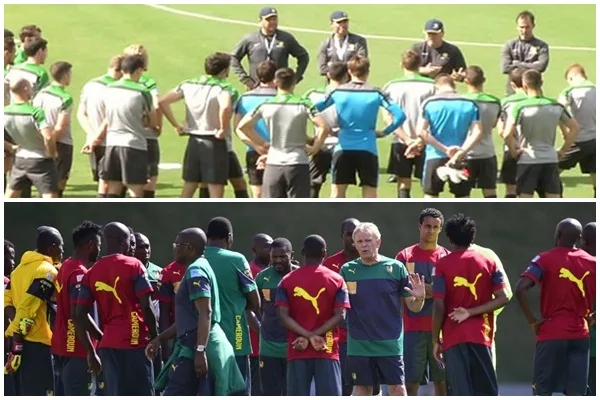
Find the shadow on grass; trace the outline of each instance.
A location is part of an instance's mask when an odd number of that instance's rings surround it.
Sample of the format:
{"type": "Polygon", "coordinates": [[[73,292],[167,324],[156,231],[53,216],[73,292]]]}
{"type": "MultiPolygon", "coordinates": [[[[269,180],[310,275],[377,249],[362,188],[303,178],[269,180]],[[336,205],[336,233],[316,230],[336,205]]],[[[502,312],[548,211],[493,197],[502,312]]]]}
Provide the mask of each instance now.
{"type": "Polygon", "coordinates": [[[561,176],[561,180],[562,180],[564,185],[569,188],[573,187],[582,186],[590,186],[591,188],[591,180],[589,176],[561,176]]]}

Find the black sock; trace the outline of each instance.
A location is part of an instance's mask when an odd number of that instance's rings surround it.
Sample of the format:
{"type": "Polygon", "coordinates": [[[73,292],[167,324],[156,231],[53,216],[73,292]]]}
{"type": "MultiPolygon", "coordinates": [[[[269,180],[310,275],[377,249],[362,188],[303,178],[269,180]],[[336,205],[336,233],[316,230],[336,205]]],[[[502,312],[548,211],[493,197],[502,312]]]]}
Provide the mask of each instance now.
{"type": "Polygon", "coordinates": [[[546,193],[541,190],[537,189],[536,192],[540,199],[541,198],[546,198],[546,193]]]}
{"type": "Polygon", "coordinates": [[[123,188],[121,193],[120,198],[126,198],[127,194],[127,188],[125,188],[127,187],[123,188]]]}
{"type": "Polygon", "coordinates": [[[237,190],[233,193],[235,193],[235,198],[249,198],[249,195],[247,190],[237,190]]]}
{"type": "Polygon", "coordinates": [[[595,185],[593,189],[594,193],[594,198],[596,198],[596,189],[595,185]]]}
{"type": "Polygon", "coordinates": [[[59,190],[58,192],[58,196],[59,198],[63,198],[64,190],[59,190]]]}
{"type": "Polygon", "coordinates": [[[411,198],[410,191],[410,189],[399,189],[398,192],[398,198],[411,198]]]}
{"type": "Polygon", "coordinates": [[[155,196],[155,191],[146,191],[145,189],[144,194],[144,198],[154,198],[155,196]]]}
{"type": "Polygon", "coordinates": [[[515,194],[508,194],[504,197],[507,198],[517,198],[517,195],[515,194]]]}
{"type": "Polygon", "coordinates": [[[122,196],[114,194],[108,194],[107,193],[106,198],[122,198],[122,196]]]}
{"type": "Polygon", "coordinates": [[[564,198],[564,186],[562,180],[560,183],[560,198],[564,198]]]}
{"type": "Polygon", "coordinates": [[[497,195],[486,195],[488,196],[484,196],[484,198],[497,198],[497,195]]]}
{"type": "Polygon", "coordinates": [[[200,188],[199,193],[199,198],[210,198],[210,193],[208,188],[200,188]]]}
{"type": "Polygon", "coordinates": [[[97,193],[97,196],[95,197],[100,198],[107,198],[107,196],[108,195],[104,194],[97,193]]]}
{"type": "Polygon", "coordinates": [[[319,198],[320,196],[320,192],[322,185],[320,184],[315,184],[311,185],[311,198],[319,198]]]}

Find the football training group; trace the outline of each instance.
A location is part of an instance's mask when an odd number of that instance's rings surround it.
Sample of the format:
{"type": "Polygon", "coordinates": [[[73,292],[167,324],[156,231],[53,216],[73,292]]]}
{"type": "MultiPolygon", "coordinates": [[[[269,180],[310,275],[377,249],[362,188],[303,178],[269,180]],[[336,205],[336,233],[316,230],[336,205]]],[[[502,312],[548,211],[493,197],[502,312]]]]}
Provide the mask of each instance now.
{"type": "Polygon", "coordinates": [[[182,158],[182,197],[224,198],[226,185],[231,182],[236,197],[269,198],[319,198],[326,181],[331,183],[331,198],[346,198],[348,186],[359,185],[365,198],[376,198],[381,184],[378,139],[392,136],[386,185],[396,185],[399,198],[411,198],[413,178],[419,179],[425,198],[437,198],[447,188],[457,198],[470,197],[473,190],[481,190],[484,198],[499,197],[498,184],[504,186],[500,196],[561,198],[564,194],[561,172],[578,167],[590,180],[590,197],[595,197],[595,140],[596,88],[577,59],[565,70],[565,90],[555,99],[544,95],[542,74],[551,66],[549,45],[534,35],[535,15],[527,10],[516,15],[518,37],[506,43],[499,61],[507,82],[503,100],[486,92],[486,72],[476,64],[477,56],[468,57],[476,63],[468,64],[460,48],[444,40],[445,24],[435,18],[424,23],[425,40],[398,54],[404,75],[380,89],[368,83],[372,62],[365,37],[349,32],[349,14],[339,10],[330,15],[332,34],[323,41],[316,60],[324,85],[301,96],[294,91],[309,66],[309,52],[288,32],[278,29],[278,11],[268,6],[259,11],[260,28],[244,37],[234,50],[205,55],[204,74],[187,80],[160,95],[156,80],[150,77],[148,48],[134,43],[110,59],[108,73],[90,80],[84,87],[77,106],[69,90],[72,73],[78,74],[76,59],[54,62],[47,72],[44,66],[53,38],[43,38],[40,26],[26,25],[19,31],[20,46],[11,31],[5,28],[4,47],[5,76],[4,145],[5,198],[31,197],[33,185],[41,197],[63,197],[75,158],[89,155],[91,178],[98,182],[97,197],[155,197],[160,168],[159,138],[166,120],[178,135],[190,137],[182,158]],[[72,111],[87,137],[81,150],[73,148],[72,111]],[[241,140],[246,146],[245,159],[247,179],[232,141],[241,140]],[[247,91],[241,93],[227,80],[232,69],[247,91]],[[177,102],[185,103],[185,115],[176,115],[171,107],[177,102]],[[503,159],[498,161],[495,141],[505,144],[503,159]],[[289,69],[289,58],[297,59],[297,69],[289,69]],[[377,128],[381,116],[387,126],[377,128]]]}
{"type": "MultiPolygon", "coordinates": [[[[225,216],[212,218],[204,230],[197,227],[183,229],[172,240],[172,262],[163,268],[151,262],[151,245],[147,236],[118,221],[100,226],[87,220],[72,230],[73,254],[64,260],[62,233],[52,226],[39,226],[35,235],[36,250],[25,251],[15,269],[16,248],[5,239],[5,395],[193,396],[198,395],[330,396],[417,395],[421,385],[433,381],[436,395],[498,396],[496,349],[497,316],[512,299],[511,281],[519,307],[536,340],[531,381],[534,395],[595,395],[595,307],[596,285],[595,257],[596,223],[583,224],[570,217],[556,224],[553,247],[532,257],[518,278],[508,276],[496,252],[476,244],[477,222],[460,213],[446,219],[439,210],[429,207],[414,217],[420,241],[399,251],[395,257],[380,255],[382,236],[377,225],[352,218],[340,221],[340,250],[331,252],[322,236],[310,233],[297,248],[285,237],[273,238],[265,232],[245,239],[255,256],[249,264],[243,255],[232,250],[233,226],[225,216]],[[531,310],[527,295],[538,283],[541,288],[539,313],[531,310]],[[437,243],[442,232],[450,243],[448,250],[437,243]]],[[[552,231],[538,233],[552,241],[552,231]]]]}

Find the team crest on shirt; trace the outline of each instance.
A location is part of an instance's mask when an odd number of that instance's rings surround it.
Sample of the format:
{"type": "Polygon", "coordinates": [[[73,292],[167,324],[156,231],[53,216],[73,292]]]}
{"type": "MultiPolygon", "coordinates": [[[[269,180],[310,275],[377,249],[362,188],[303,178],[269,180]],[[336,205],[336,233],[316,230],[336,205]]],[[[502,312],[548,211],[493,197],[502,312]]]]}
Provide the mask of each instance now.
{"type": "Polygon", "coordinates": [[[246,269],[244,272],[245,275],[251,279],[253,279],[253,277],[250,269],[246,269]]]}
{"type": "Polygon", "coordinates": [[[285,47],[285,43],[283,41],[279,41],[277,44],[278,49],[279,48],[283,48],[285,47]]]}
{"type": "Polygon", "coordinates": [[[349,44],[348,47],[348,51],[355,51],[356,49],[356,45],[354,44],[349,44]]]}
{"type": "Polygon", "coordinates": [[[388,274],[392,274],[393,270],[393,265],[389,264],[391,265],[387,265],[386,268],[386,270],[388,274]]]}
{"type": "Polygon", "coordinates": [[[83,274],[76,276],[76,278],[77,282],[81,282],[84,276],[83,274]]]}
{"type": "Polygon", "coordinates": [[[435,265],[432,269],[432,274],[430,275],[435,276],[435,272],[436,270],[435,265]]]}
{"type": "Polygon", "coordinates": [[[444,53],[441,55],[441,59],[443,60],[447,60],[449,57],[448,53],[444,53]]]}
{"type": "Polygon", "coordinates": [[[529,55],[530,57],[534,57],[534,56],[538,55],[538,53],[539,49],[536,47],[531,47],[529,51],[529,55]]]}

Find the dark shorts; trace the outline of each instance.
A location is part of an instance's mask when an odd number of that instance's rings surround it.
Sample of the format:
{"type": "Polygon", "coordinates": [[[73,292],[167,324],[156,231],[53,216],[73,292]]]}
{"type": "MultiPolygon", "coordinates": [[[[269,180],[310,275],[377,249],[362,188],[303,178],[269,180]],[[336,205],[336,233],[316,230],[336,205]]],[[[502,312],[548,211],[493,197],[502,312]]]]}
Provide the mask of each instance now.
{"type": "Polygon", "coordinates": [[[429,382],[441,382],[445,381],[445,372],[435,359],[433,355],[432,332],[404,332],[404,360],[406,375],[406,382],[413,383],[427,384],[429,382]]]}
{"type": "Polygon", "coordinates": [[[90,165],[94,182],[98,182],[99,178],[102,174],[103,160],[106,150],[106,146],[97,146],[94,150],[89,156],[90,165]]]}
{"type": "Polygon", "coordinates": [[[504,154],[501,168],[500,173],[500,182],[507,185],[516,185],[517,167],[517,160],[512,157],[508,151],[505,151],[504,154]]]}
{"type": "Polygon", "coordinates": [[[70,145],[56,142],[57,150],[58,154],[57,163],[57,168],[58,176],[59,180],[68,180],[72,168],[73,160],[73,145],[70,145]]]}
{"type": "Polygon", "coordinates": [[[160,155],[160,149],[158,140],[154,139],[147,139],[147,151],[148,155],[147,174],[149,178],[153,177],[157,177],[159,173],[160,155]]]}
{"type": "Polygon", "coordinates": [[[424,153],[422,153],[418,156],[412,159],[406,158],[405,153],[407,146],[402,143],[392,143],[391,148],[390,161],[388,167],[387,173],[392,174],[400,178],[407,179],[414,177],[421,180],[423,176],[424,164],[424,153]]]}
{"type": "Polygon", "coordinates": [[[236,179],[243,178],[243,170],[241,164],[237,155],[234,151],[228,151],[228,179],[236,179]]]}
{"type": "Polygon", "coordinates": [[[214,385],[208,373],[203,377],[198,377],[195,372],[194,361],[190,359],[182,357],[178,357],[173,362],[169,370],[167,386],[163,392],[163,396],[212,396],[214,393],[214,385]]]}
{"type": "Polygon", "coordinates": [[[309,164],[291,165],[287,166],[271,165],[267,165],[265,170],[263,182],[263,189],[262,198],[310,198],[310,191],[311,187],[309,169],[309,164]]]}
{"type": "Polygon", "coordinates": [[[91,373],[88,372],[87,360],[85,358],[71,357],[66,357],[54,355],[54,366],[55,386],[56,396],[59,393],[64,396],[90,396],[92,379],[91,373]]]}
{"type": "Polygon", "coordinates": [[[356,175],[358,175],[360,182],[360,186],[378,187],[379,171],[379,162],[377,156],[367,151],[342,151],[334,152],[332,163],[332,183],[335,185],[357,185],[356,175]]]}
{"type": "Polygon", "coordinates": [[[34,185],[40,194],[58,193],[58,173],[55,159],[29,159],[16,157],[11,170],[9,187],[13,190],[18,190],[22,191],[34,185]]]}
{"type": "Polygon", "coordinates": [[[534,395],[550,395],[553,393],[566,393],[583,396],[587,392],[589,365],[590,343],[590,339],[580,339],[576,340],[553,340],[538,342],[536,345],[534,360],[533,383],[532,384],[534,395]]]}
{"type": "Polygon", "coordinates": [[[467,168],[469,172],[470,181],[472,188],[487,189],[496,189],[498,174],[498,167],[497,158],[495,155],[494,157],[482,159],[473,159],[467,160],[467,168]]]}
{"type": "Polygon", "coordinates": [[[251,392],[251,396],[258,396],[262,395],[262,392],[260,380],[260,368],[259,357],[252,357],[251,355],[250,359],[251,381],[251,386],[252,390],[251,392]]]}
{"type": "Polygon", "coordinates": [[[21,365],[16,373],[18,377],[20,391],[19,396],[43,396],[54,395],[54,377],[51,350],[50,346],[35,342],[24,341],[23,350],[21,357],[21,365]]]}
{"type": "Polygon", "coordinates": [[[339,343],[339,351],[340,363],[342,374],[342,387],[352,386],[352,379],[351,372],[348,368],[347,361],[347,343],[339,343]]]}
{"type": "Polygon", "coordinates": [[[350,371],[354,386],[369,386],[373,387],[377,384],[396,385],[401,385],[405,384],[405,373],[403,356],[377,356],[373,357],[359,356],[347,356],[347,367],[350,371]]]}
{"type": "MultiPolygon", "coordinates": [[[[437,176],[437,168],[444,166],[448,163],[449,159],[445,158],[446,159],[436,159],[426,160],[424,170],[422,182],[424,194],[431,196],[439,196],[439,194],[443,192],[446,182],[444,182],[437,176]]],[[[464,181],[458,184],[448,181],[451,193],[457,198],[461,198],[469,196],[471,191],[471,185],[469,181],[464,181]]]]}
{"type": "Polygon", "coordinates": [[[546,194],[552,194],[557,195],[561,193],[561,184],[559,166],[555,163],[551,163],[547,164],[517,164],[517,194],[533,195],[538,190],[546,194]]]}
{"type": "Polygon", "coordinates": [[[576,143],[566,155],[564,159],[559,162],[559,166],[560,170],[569,170],[574,168],[579,164],[581,172],[584,174],[596,174],[596,140],[594,139],[589,141],[578,143],[576,143]]]}
{"type": "Polygon", "coordinates": [[[147,182],[148,152],[143,150],[136,149],[118,146],[107,146],[103,160],[102,173],[100,176],[104,181],[111,182],[120,182],[126,185],[145,185],[147,182]]]}
{"type": "Polygon", "coordinates": [[[591,396],[596,396],[596,357],[590,357],[589,367],[588,380],[588,395],[591,396]]]}
{"type": "Polygon", "coordinates": [[[182,178],[186,182],[203,183],[219,185],[226,185],[228,180],[229,168],[229,157],[226,140],[219,140],[212,136],[190,136],[188,142],[184,157],[182,178]]]}
{"type": "Polygon", "coordinates": [[[498,396],[498,386],[496,374],[493,363],[491,349],[485,345],[470,343],[463,343],[452,346],[443,353],[448,391],[448,395],[457,396],[498,396]]]}
{"type": "Polygon", "coordinates": [[[234,356],[239,369],[245,382],[246,388],[244,396],[250,396],[251,392],[251,378],[252,380],[251,374],[249,356],[234,356]]]}
{"type": "Polygon", "coordinates": [[[246,170],[248,174],[249,178],[249,182],[251,186],[262,186],[264,174],[264,170],[259,170],[256,168],[256,164],[260,156],[257,152],[253,151],[248,151],[246,154],[246,170]]]}
{"type": "Polygon", "coordinates": [[[104,392],[106,396],[153,396],[154,392],[153,365],[152,361],[147,359],[143,349],[110,349],[102,348],[97,351],[102,363],[105,382],[105,390],[104,392]]]}
{"type": "Polygon", "coordinates": [[[341,375],[341,369],[339,360],[321,359],[300,359],[287,361],[287,396],[310,396],[311,383],[314,379],[315,385],[316,396],[342,396],[341,375]]]}
{"type": "Polygon", "coordinates": [[[287,360],[284,358],[279,358],[264,356],[260,356],[260,380],[262,391],[262,395],[267,396],[287,396],[286,382],[287,360]]]}
{"type": "Polygon", "coordinates": [[[315,155],[311,157],[309,165],[311,184],[314,185],[323,185],[327,178],[327,176],[331,170],[333,157],[333,148],[327,148],[323,147],[323,149],[315,155]]]}

